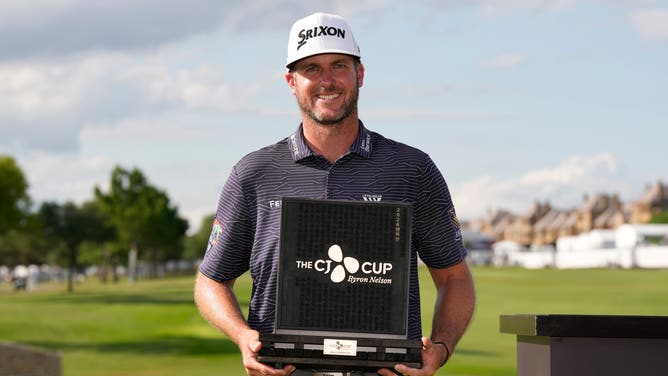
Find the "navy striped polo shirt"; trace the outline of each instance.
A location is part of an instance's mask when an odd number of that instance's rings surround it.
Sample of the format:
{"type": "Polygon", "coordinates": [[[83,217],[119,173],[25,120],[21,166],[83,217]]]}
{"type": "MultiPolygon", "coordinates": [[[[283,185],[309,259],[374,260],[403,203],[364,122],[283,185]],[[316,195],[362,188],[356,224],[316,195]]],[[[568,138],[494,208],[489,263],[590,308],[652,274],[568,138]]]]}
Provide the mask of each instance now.
{"type": "Polygon", "coordinates": [[[283,197],[319,199],[358,200],[406,202],[413,204],[411,258],[411,273],[408,322],[408,339],[421,338],[421,326],[417,266],[418,254],[425,264],[433,268],[444,268],[455,265],[464,260],[466,254],[450,194],[445,180],[429,156],[420,150],[394,141],[366,129],[360,120],[359,134],[348,153],[332,164],[323,157],[314,154],[304,141],[301,124],[295,133],[277,143],[246,155],[234,166],[221,194],[208,247],[199,270],[209,278],[221,282],[235,279],[250,269],[252,280],[252,291],[247,321],[251,327],[261,332],[272,332],[274,327],[280,229],[281,201],[283,197]]]}

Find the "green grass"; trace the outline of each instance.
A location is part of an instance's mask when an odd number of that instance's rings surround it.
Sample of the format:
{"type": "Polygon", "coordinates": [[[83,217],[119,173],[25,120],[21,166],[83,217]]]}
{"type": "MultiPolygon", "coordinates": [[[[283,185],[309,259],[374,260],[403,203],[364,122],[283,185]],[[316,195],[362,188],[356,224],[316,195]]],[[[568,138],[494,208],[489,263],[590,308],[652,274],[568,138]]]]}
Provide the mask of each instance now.
{"type": "MultiPolygon", "coordinates": [[[[7,284],[0,285],[0,341],[18,342],[59,351],[62,355],[64,376],[179,375],[245,375],[236,346],[214,330],[200,317],[192,301],[192,276],[140,282],[132,286],[125,283],[104,285],[91,280],[77,286],[74,294],[65,293],[65,285],[46,285],[33,292],[13,292],[7,284]]],[[[439,374],[456,376],[483,375],[515,375],[515,337],[499,332],[499,314],[542,313],[668,315],[668,271],[650,270],[538,270],[473,268],[479,302],[469,330],[449,363],[439,374]]],[[[426,270],[420,269],[421,276],[425,333],[429,333],[434,292],[426,270]]],[[[242,306],[247,307],[249,280],[243,277],[236,285],[242,306]]]]}

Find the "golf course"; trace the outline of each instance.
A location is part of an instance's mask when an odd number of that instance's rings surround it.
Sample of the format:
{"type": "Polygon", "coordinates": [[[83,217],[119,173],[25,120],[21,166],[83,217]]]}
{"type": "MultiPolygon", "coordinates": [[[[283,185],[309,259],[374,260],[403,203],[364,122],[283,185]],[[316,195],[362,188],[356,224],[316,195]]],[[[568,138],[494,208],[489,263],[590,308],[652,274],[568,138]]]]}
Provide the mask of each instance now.
{"type": "MultiPolygon", "coordinates": [[[[237,346],[208,325],[200,316],[193,302],[193,275],[152,280],[140,280],[132,285],[125,282],[103,284],[92,278],[77,284],[73,293],[67,293],[65,283],[40,284],[33,292],[14,291],[8,283],[0,284],[0,340],[57,351],[62,355],[63,376],[140,376],[211,375],[236,376],[245,374],[237,346]]],[[[578,270],[528,270],[513,268],[474,267],[472,271],[476,282],[477,305],[475,314],[469,329],[447,365],[439,371],[439,375],[466,376],[478,375],[505,376],[515,375],[515,337],[499,332],[499,316],[503,314],[535,313],[540,314],[583,314],[668,315],[668,270],[630,270],[608,269],[578,270]]],[[[432,307],[435,293],[426,268],[420,268],[423,324],[423,331],[428,334],[430,330],[432,307]]],[[[251,281],[246,274],[235,286],[242,308],[247,309],[251,281]]]]}

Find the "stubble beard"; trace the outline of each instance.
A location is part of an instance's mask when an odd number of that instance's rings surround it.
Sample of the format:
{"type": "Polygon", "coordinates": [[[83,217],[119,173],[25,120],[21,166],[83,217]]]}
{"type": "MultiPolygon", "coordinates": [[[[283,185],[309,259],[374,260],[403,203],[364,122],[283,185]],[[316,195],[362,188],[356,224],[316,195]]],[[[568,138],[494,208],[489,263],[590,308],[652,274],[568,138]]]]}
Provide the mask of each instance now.
{"type": "Polygon", "coordinates": [[[338,113],[333,116],[326,118],[323,113],[319,113],[314,110],[314,106],[308,101],[309,97],[297,98],[298,104],[303,114],[304,114],[317,123],[321,125],[329,126],[338,124],[352,115],[357,112],[357,105],[359,93],[359,87],[355,86],[349,98],[345,101],[343,106],[338,113]]]}

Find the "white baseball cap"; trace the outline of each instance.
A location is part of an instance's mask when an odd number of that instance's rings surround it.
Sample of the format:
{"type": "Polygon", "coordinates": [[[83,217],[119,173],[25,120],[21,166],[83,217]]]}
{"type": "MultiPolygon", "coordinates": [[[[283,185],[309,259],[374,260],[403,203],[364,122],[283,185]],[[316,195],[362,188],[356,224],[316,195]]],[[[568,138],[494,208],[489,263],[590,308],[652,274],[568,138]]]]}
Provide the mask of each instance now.
{"type": "Polygon", "coordinates": [[[298,60],[314,55],[326,53],[338,53],[350,55],[360,58],[360,49],[347,22],[341,17],[337,15],[322,13],[315,13],[295,22],[291,29],[289,37],[287,53],[287,61],[286,66],[288,67],[298,60]]]}

